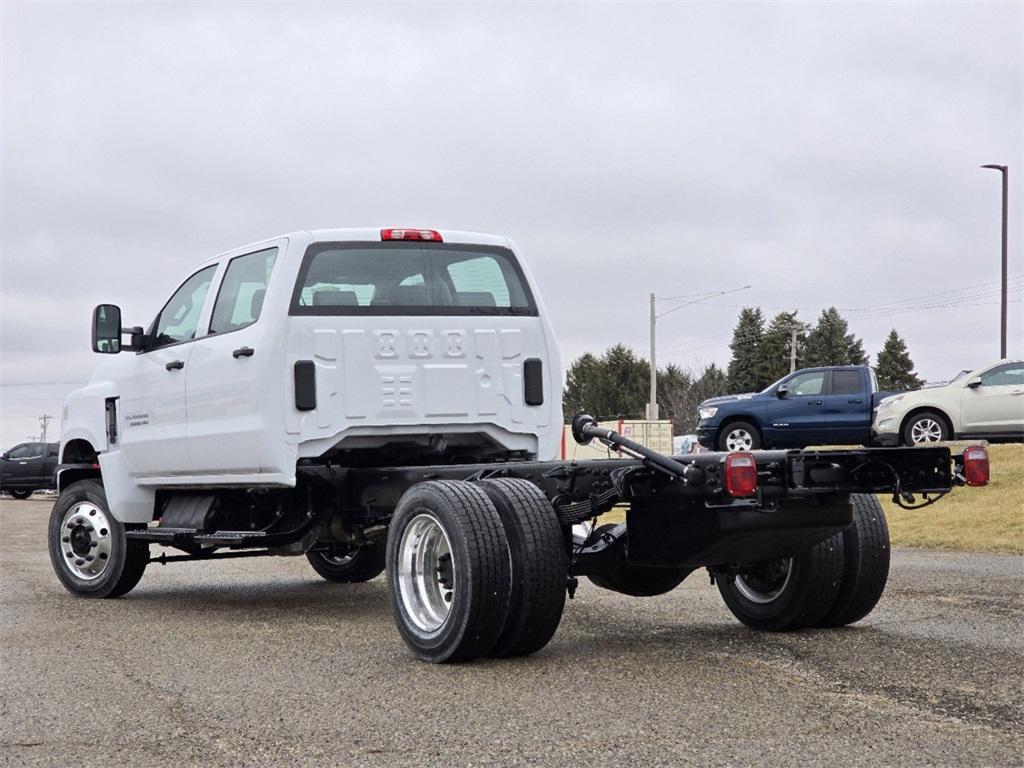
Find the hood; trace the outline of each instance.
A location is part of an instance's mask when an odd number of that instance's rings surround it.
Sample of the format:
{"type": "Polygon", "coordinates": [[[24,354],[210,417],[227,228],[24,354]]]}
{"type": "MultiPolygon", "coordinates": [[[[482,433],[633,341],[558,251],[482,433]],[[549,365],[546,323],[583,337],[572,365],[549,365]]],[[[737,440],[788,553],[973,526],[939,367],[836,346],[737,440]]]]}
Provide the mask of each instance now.
{"type": "Polygon", "coordinates": [[[753,393],[747,393],[732,395],[721,396],[705,400],[700,403],[700,406],[704,406],[717,405],[725,403],[751,399],[761,393],[753,393]]]}

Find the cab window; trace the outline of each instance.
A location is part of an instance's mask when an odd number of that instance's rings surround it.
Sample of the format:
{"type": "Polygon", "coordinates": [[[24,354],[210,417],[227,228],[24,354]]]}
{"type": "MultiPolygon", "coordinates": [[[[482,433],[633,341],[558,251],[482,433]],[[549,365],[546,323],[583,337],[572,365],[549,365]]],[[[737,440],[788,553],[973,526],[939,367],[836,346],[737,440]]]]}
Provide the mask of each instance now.
{"type": "Polygon", "coordinates": [[[981,386],[1024,386],[1024,363],[1013,363],[999,366],[981,375],[981,386]]]}
{"type": "Polygon", "coordinates": [[[23,444],[17,446],[9,451],[6,457],[13,460],[27,459],[36,455],[33,451],[33,444],[23,444]]]}
{"type": "Polygon", "coordinates": [[[810,372],[798,375],[789,380],[786,384],[789,396],[800,396],[821,395],[824,387],[825,375],[825,371],[819,371],[815,372],[810,372]]]}
{"type": "Polygon", "coordinates": [[[266,291],[268,280],[277,256],[277,247],[233,258],[229,263],[220,287],[213,310],[209,330],[211,334],[233,331],[253,323],[259,319],[266,291]]]}
{"type": "Polygon", "coordinates": [[[861,376],[860,372],[853,370],[836,370],[832,372],[832,385],[831,394],[836,395],[844,395],[859,394],[861,391],[861,376]]]}
{"type": "Polygon", "coordinates": [[[216,265],[211,265],[188,278],[171,297],[155,320],[153,333],[153,348],[156,348],[195,338],[200,314],[216,270],[216,265]]]}

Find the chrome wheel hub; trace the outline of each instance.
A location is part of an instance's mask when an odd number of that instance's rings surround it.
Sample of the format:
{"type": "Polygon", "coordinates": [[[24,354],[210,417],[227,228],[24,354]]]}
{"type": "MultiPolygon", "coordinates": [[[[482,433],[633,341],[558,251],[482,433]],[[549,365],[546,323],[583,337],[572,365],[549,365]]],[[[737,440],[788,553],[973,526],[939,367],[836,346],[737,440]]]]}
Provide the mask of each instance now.
{"type": "Polygon", "coordinates": [[[111,524],[106,515],[100,508],[89,502],[79,502],[70,508],[63,516],[61,526],[61,549],[66,565],[73,575],[80,579],[90,581],[100,577],[109,565],[112,547],[111,524]]]}
{"type": "Polygon", "coordinates": [[[405,612],[416,628],[427,634],[436,633],[442,628],[449,616],[457,585],[450,541],[443,526],[431,513],[421,513],[410,522],[403,533],[398,550],[398,582],[400,595],[405,612]]]}
{"type": "Polygon", "coordinates": [[[734,429],[727,434],[725,442],[728,452],[744,451],[748,451],[752,449],[753,443],[753,437],[746,429],[734,429]]]}
{"type": "Polygon", "coordinates": [[[926,418],[916,421],[911,428],[911,439],[914,444],[933,442],[939,442],[942,438],[942,427],[938,422],[930,418],[926,418]]]}
{"type": "Polygon", "coordinates": [[[752,602],[760,604],[766,604],[771,602],[781,594],[788,584],[792,571],[792,558],[759,563],[745,573],[736,575],[735,584],[741,595],[752,602]]]}

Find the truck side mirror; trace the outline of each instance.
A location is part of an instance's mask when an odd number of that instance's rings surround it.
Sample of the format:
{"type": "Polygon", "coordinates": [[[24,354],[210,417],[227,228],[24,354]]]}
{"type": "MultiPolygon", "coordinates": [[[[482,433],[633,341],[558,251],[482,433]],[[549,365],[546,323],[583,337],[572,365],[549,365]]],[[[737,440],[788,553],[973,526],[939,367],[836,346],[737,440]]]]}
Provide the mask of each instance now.
{"type": "Polygon", "coordinates": [[[101,304],[94,309],[92,321],[92,350],[97,353],[114,354],[121,352],[121,312],[118,306],[110,304],[101,304]]]}
{"type": "Polygon", "coordinates": [[[973,378],[968,381],[966,386],[973,389],[981,386],[982,382],[981,377],[979,376],[973,378]]]}
{"type": "Polygon", "coordinates": [[[787,397],[788,393],[788,388],[784,385],[782,385],[777,388],[776,393],[777,398],[783,398],[787,397]]]}

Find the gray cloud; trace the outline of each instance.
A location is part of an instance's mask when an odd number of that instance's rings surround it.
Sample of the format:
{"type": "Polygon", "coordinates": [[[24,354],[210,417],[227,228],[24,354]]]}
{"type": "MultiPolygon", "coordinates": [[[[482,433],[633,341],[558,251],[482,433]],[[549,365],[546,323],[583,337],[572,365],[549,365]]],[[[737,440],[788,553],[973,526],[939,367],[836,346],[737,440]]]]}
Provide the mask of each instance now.
{"type": "MultiPolygon", "coordinates": [[[[985,161],[1010,164],[1012,201],[1022,200],[1022,12],[1020,4],[416,6],[129,4],[6,4],[2,6],[0,89],[3,93],[0,327],[0,444],[23,440],[40,411],[56,413],[67,385],[16,387],[17,382],[86,380],[94,363],[87,347],[89,309],[100,301],[118,301],[130,322],[146,323],[193,264],[217,251],[295,228],[376,224],[450,227],[507,233],[519,242],[539,278],[567,359],[618,341],[646,348],[648,292],[672,295],[754,284],[745,294],[672,314],[659,327],[667,358],[688,366],[725,360],[729,331],[739,303],[800,307],[808,320],[823,306],[866,307],[998,279],[998,175],[976,167],[985,161]]],[[[851,321],[873,353],[892,324],[901,330],[923,375],[938,379],[998,354],[996,298],[982,294],[974,304],[851,321]]],[[[1018,223],[1011,221],[1011,273],[1023,272],[1018,223]]],[[[1023,331],[1019,304],[1012,304],[1011,343],[1019,354],[1023,331]]]]}

